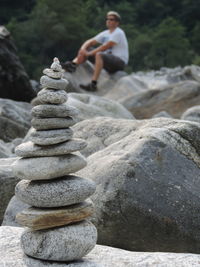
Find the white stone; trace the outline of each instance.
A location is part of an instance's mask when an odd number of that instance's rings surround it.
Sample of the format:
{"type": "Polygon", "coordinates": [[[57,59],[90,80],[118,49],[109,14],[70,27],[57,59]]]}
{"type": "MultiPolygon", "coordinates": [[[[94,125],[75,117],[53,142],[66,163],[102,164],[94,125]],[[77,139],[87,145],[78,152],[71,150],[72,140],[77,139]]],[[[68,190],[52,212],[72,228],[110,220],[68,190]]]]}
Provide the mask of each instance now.
{"type": "Polygon", "coordinates": [[[57,156],[45,157],[25,158],[21,158],[17,160],[12,164],[12,168],[14,175],[20,179],[35,180],[42,180],[51,179],[63,176],[68,174],[73,173],[85,167],[86,165],[86,159],[81,156],[76,155],[72,154],[66,154],[68,155],[57,156]]]}
{"type": "Polygon", "coordinates": [[[62,104],[67,101],[68,97],[66,91],[62,90],[57,90],[45,88],[40,91],[39,92],[37,96],[38,100],[42,103],[58,104],[62,104]]]}
{"type": "Polygon", "coordinates": [[[16,197],[22,201],[32,206],[39,207],[49,207],[47,208],[54,207],[61,207],[79,203],[82,202],[89,197],[95,192],[95,183],[87,179],[82,178],[77,176],[72,176],[68,175],[59,179],[54,179],[50,181],[33,181],[23,180],[19,182],[16,186],[15,191],[16,197]]]}
{"type": "Polygon", "coordinates": [[[86,143],[85,140],[77,139],[72,139],[63,143],[58,144],[49,146],[39,146],[30,141],[23,143],[17,146],[15,150],[16,155],[20,156],[21,157],[30,157],[45,156],[49,156],[62,155],[77,151],[84,149],[87,145],[87,141],[86,143]]]}
{"type": "Polygon", "coordinates": [[[67,104],[56,105],[50,104],[44,104],[42,105],[38,105],[32,108],[31,114],[35,117],[43,117],[47,118],[58,117],[64,117],[68,116],[73,117],[78,115],[78,109],[71,106],[67,104]]]}
{"type": "Polygon", "coordinates": [[[45,75],[41,77],[40,82],[42,86],[42,88],[49,88],[54,89],[65,90],[68,84],[68,81],[66,79],[62,79],[62,78],[58,80],[59,79],[54,79],[49,77],[45,75]]]}

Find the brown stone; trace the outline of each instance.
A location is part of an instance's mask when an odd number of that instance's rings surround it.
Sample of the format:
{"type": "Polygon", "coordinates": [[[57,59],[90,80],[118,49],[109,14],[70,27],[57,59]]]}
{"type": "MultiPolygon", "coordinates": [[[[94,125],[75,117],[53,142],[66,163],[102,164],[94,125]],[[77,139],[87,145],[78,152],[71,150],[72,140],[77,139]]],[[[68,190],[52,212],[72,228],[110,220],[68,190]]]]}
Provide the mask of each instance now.
{"type": "Polygon", "coordinates": [[[76,222],[81,221],[90,216],[94,211],[93,203],[90,201],[86,201],[81,203],[65,207],[59,208],[37,208],[31,207],[22,211],[22,212],[17,214],[16,218],[19,224],[30,228],[34,230],[46,229],[69,224],[76,222]]]}

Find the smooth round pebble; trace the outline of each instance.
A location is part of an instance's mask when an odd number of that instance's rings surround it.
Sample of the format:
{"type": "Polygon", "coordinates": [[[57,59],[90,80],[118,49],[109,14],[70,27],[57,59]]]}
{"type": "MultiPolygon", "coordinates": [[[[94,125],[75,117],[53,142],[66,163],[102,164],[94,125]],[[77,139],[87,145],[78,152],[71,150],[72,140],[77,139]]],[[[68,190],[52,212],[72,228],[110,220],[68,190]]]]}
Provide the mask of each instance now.
{"type": "Polygon", "coordinates": [[[90,252],[94,247],[96,243],[97,239],[97,231],[94,225],[86,220],[82,222],[63,227],[52,229],[36,231],[26,230],[22,233],[21,240],[21,244],[22,248],[27,255],[36,258],[45,260],[60,261],[68,261],[77,260],[81,258],[90,252]]]}
{"type": "Polygon", "coordinates": [[[62,104],[67,101],[68,97],[66,91],[62,90],[57,90],[45,88],[38,92],[38,94],[37,97],[41,103],[59,104],[62,104]]]}
{"type": "Polygon", "coordinates": [[[62,77],[63,73],[60,71],[55,71],[51,69],[47,68],[43,70],[43,73],[49,77],[52,78],[56,79],[60,79],[62,77]]]}

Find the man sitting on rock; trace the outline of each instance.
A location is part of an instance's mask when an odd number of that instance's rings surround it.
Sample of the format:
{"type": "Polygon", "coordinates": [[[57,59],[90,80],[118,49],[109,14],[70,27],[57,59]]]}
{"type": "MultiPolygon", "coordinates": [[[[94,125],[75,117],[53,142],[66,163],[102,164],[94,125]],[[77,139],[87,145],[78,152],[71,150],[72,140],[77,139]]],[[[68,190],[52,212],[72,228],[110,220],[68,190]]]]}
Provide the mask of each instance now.
{"type": "Polygon", "coordinates": [[[92,77],[92,81],[88,84],[80,84],[80,88],[90,91],[97,91],[97,81],[99,77],[102,67],[110,73],[113,73],[120,70],[123,70],[128,62],[129,53],[128,52],[128,44],[126,36],[123,30],[118,27],[121,20],[120,16],[117,12],[113,11],[108,11],[106,19],[106,25],[108,29],[98,34],[94,37],[84,42],[79,51],[76,58],[72,61],[68,61],[62,64],[62,67],[67,71],[72,73],[75,72],[78,65],[84,63],[88,59],[94,63],[94,72],[92,77]],[[97,48],[93,48],[98,44],[99,45],[97,48]]]}

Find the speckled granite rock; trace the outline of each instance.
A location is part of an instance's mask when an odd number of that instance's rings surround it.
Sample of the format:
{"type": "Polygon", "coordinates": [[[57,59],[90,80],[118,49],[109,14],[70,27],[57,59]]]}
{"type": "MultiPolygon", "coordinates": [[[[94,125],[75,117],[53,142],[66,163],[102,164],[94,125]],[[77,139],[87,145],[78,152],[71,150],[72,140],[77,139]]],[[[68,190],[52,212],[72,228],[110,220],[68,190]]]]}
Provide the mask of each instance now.
{"type": "Polygon", "coordinates": [[[45,88],[40,91],[39,92],[37,96],[38,100],[43,103],[60,104],[62,104],[67,101],[68,97],[66,91],[62,90],[58,90],[45,88]]]}
{"type": "Polygon", "coordinates": [[[44,104],[42,105],[38,105],[32,108],[31,115],[34,117],[44,118],[42,117],[49,118],[53,117],[56,118],[61,118],[69,116],[69,117],[73,117],[78,115],[78,110],[72,106],[71,106],[67,104],[54,105],[52,104],[44,104]]]}
{"type": "Polygon", "coordinates": [[[90,180],[75,176],[69,175],[71,176],[67,176],[57,179],[52,179],[50,183],[47,179],[47,181],[34,181],[22,180],[16,185],[15,192],[16,197],[22,201],[30,205],[37,207],[58,207],[70,205],[81,202],[88,198],[89,196],[93,194],[95,190],[95,186],[94,182],[90,181],[90,180]]]}
{"type": "Polygon", "coordinates": [[[59,80],[51,78],[47,76],[42,76],[40,80],[40,82],[42,86],[42,88],[48,88],[60,90],[65,90],[68,84],[68,81],[65,79],[59,79],[59,80]]]}
{"type": "Polygon", "coordinates": [[[21,244],[24,251],[27,255],[37,258],[46,260],[61,261],[69,261],[76,260],[84,256],[90,252],[94,247],[96,243],[97,237],[97,231],[93,224],[87,221],[83,221],[78,223],[69,225],[65,227],[61,227],[53,229],[43,230],[37,231],[25,230],[21,237],[21,244]]]}

